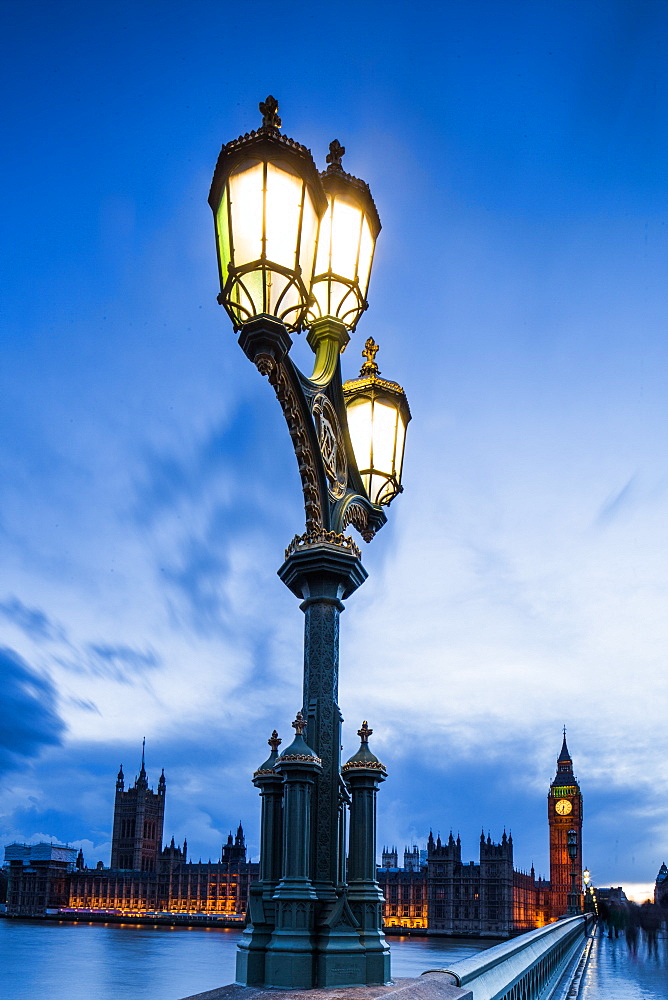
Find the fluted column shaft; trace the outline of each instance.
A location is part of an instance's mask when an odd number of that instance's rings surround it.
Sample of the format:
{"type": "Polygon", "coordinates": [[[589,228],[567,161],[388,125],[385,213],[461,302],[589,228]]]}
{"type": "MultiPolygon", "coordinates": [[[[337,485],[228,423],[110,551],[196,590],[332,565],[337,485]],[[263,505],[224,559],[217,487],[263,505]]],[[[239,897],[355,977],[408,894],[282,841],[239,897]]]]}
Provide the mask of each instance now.
{"type": "Polygon", "coordinates": [[[323,900],[334,899],[342,870],[340,834],[340,756],[342,716],[338,704],[339,650],[339,620],[344,600],[366,580],[366,573],[359,559],[350,550],[336,544],[320,543],[306,546],[291,553],[279,571],[279,576],[294,594],[302,599],[301,608],[305,616],[303,714],[307,721],[307,736],[309,744],[322,762],[322,772],[317,778],[313,808],[312,877],[318,896],[323,900]]]}

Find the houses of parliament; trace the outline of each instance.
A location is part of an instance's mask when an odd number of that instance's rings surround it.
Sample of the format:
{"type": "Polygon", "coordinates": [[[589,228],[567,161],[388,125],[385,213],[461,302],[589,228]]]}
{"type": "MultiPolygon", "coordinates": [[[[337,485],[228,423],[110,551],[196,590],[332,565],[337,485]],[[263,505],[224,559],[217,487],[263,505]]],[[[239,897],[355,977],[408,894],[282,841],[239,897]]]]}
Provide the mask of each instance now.
{"type": "Polygon", "coordinates": [[[504,831],[498,844],[481,832],[478,862],[463,863],[460,837],[450,835],[446,842],[429,834],[426,853],[415,848],[404,851],[404,867],[399,869],[397,849],[384,849],[378,879],[385,898],[384,915],[385,927],[448,935],[501,937],[542,926],[568,913],[582,911],[582,797],[564,734],[563,743],[557,761],[557,770],[547,795],[550,880],[536,876],[533,866],[529,872],[514,869],[512,836],[504,831]]]}
{"type": "MultiPolygon", "coordinates": [[[[241,923],[245,916],[250,882],[258,878],[259,864],[247,861],[243,826],[229,835],[216,862],[189,861],[187,843],[163,845],[166,781],[163,770],[155,792],[149,785],[143,750],[140,772],[127,790],[122,766],[116,778],[110,867],[87,868],[81,851],[56,844],[10,845],[4,850],[8,876],[7,916],[113,919],[215,924],[241,923]]],[[[426,852],[407,848],[400,868],[396,849],[384,849],[377,877],[385,898],[383,923],[389,931],[446,935],[504,937],[540,926],[582,908],[582,797],[564,735],[556,775],[547,792],[550,880],[514,868],[512,837],[504,832],[498,844],[481,833],[478,862],[463,863],[460,837],[444,840],[429,834],[426,852]]]]}

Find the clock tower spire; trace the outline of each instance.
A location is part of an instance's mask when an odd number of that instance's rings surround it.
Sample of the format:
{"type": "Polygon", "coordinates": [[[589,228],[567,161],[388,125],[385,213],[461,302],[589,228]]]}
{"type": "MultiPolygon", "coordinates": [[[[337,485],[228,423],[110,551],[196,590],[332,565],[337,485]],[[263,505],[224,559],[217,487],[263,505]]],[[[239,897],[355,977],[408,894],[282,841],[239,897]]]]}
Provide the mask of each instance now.
{"type": "Polygon", "coordinates": [[[548,794],[548,812],[550,855],[551,917],[555,919],[563,915],[581,912],[582,860],[582,833],[583,807],[581,791],[573,772],[573,765],[566,741],[566,728],[564,728],[562,749],[557,759],[557,771],[548,794]]]}

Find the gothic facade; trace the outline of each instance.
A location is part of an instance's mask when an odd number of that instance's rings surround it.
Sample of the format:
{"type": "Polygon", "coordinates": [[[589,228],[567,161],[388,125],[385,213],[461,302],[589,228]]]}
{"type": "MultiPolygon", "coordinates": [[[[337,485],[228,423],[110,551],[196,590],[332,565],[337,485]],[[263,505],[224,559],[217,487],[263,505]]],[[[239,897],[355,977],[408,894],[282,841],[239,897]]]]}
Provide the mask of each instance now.
{"type": "Polygon", "coordinates": [[[378,870],[378,878],[385,897],[384,920],[386,928],[399,928],[436,934],[459,936],[504,937],[510,934],[544,925],[550,918],[549,883],[535,876],[533,867],[530,873],[515,870],[513,864],[513,841],[504,831],[499,843],[492,842],[491,837],[481,833],[478,862],[462,862],[460,837],[453,839],[452,832],[445,843],[429,834],[426,864],[400,869],[390,863],[396,859],[396,851],[387,851],[382,855],[386,865],[378,870]]]}
{"type": "MultiPolygon", "coordinates": [[[[111,867],[87,869],[82,853],[51,845],[13,845],[5,850],[9,877],[7,903],[9,915],[42,916],[48,912],[101,918],[168,919],[189,923],[244,920],[251,883],[258,879],[258,865],[247,861],[243,826],[223,844],[219,861],[193,864],[188,858],[187,844],[162,846],[166,784],[163,771],[155,794],[149,787],[142,754],[142,768],[133,786],[125,791],[122,767],[116,785],[111,867]]],[[[503,937],[543,925],[567,913],[577,900],[582,872],[582,799],[565,738],[548,795],[550,882],[514,868],[513,839],[504,832],[498,843],[481,833],[477,861],[463,862],[460,837],[449,836],[446,842],[429,834],[426,853],[414,845],[405,849],[402,868],[398,868],[398,849],[385,847],[377,878],[384,896],[383,915],[385,927],[432,934],[503,937]]],[[[660,903],[668,894],[668,870],[664,864],[657,879],[655,896],[660,903]]]]}
{"type": "Polygon", "coordinates": [[[562,749],[557,761],[557,772],[548,794],[548,814],[550,861],[550,881],[537,877],[533,865],[529,873],[514,868],[512,837],[504,831],[498,843],[481,833],[478,861],[462,862],[461,840],[451,834],[446,842],[429,834],[425,863],[417,847],[404,850],[404,869],[398,867],[397,847],[383,849],[378,879],[385,897],[384,918],[385,927],[456,936],[504,937],[544,925],[582,904],[582,798],[564,735],[562,749]]]}
{"type": "Polygon", "coordinates": [[[258,865],[247,861],[244,832],[240,823],[235,835],[229,834],[218,861],[205,863],[188,861],[187,842],[177,847],[173,838],[168,846],[162,847],[166,783],[163,770],[155,793],[149,786],[143,751],[141,768],[133,786],[126,791],[122,766],[117,776],[110,867],[105,869],[101,861],[94,869],[87,868],[81,851],[53,845],[12,845],[4,852],[9,863],[7,911],[9,916],[35,916],[56,915],[105,919],[152,919],[192,923],[242,923],[247,907],[250,883],[258,878],[258,865]]]}
{"type": "Polygon", "coordinates": [[[582,875],[583,871],[582,854],[583,801],[579,785],[573,773],[573,764],[566,742],[566,734],[564,729],[563,745],[557,761],[557,773],[550,787],[547,799],[549,832],[551,905],[555,915],[582,911],[582,875]]]}
{"type": "Polygon", "coordinates": [[[153,872],[157,870],[158,856],[162,847],[166,785],[164,769],[159,780],[157,793],[149,788],[145,767],[144,748],[142,748],[141,770],[133,786],[125,790],[122,764],[117,775],[112,836],[111,869],[153,872]]]}

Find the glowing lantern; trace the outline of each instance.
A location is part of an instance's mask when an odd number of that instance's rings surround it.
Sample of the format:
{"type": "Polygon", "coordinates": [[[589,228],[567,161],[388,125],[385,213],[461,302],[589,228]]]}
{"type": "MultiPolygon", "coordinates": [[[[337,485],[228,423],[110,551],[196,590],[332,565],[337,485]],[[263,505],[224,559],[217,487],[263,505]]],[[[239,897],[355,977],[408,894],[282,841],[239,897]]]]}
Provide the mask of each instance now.
{"type": "Polygon", "coordinates": [[[378,348],[373,339],[369,338],[362,353],[366,360],[357,379],[346,381],[343,386],[349,431],[357,465],[365,488],[371,502],[378,505],[388,505],[397,494],[402,491],[401,480],[406,429],[411,417],[409,406],[403,389],[396,383],[381,378],[375,359],[378,348]]]}
{"type": "Polygon", "coordinates": [[[264,115],[261,128],[223,146],[215,170],[209,198],[214,217],[221,290],[218,300],[225,307],[236,329],[262,313],[278,319],[290,330],[298,330],[302,326],[309,300],[320,219],[327,207],[321,180],[310,153],[305,147],[280,134],[281,121],[277,113],[278,104],[272,96],[258,106],[264,115]]]}
{"type": "Polygon", "coordinates": [[[327,209],[321,222],[314,276],[311,288],[313,299],[308,316],[309,324],[323,318],[337,319],[350,331],[354,330],[362,313],[367,307],[366,299],[376,239],[382,227],[367,183],[342,171],[341,159],[346,149],[335,139],[330,145],[330,152],[327,158],[329,167],[321,176],[327,199],[327,209]]]}

